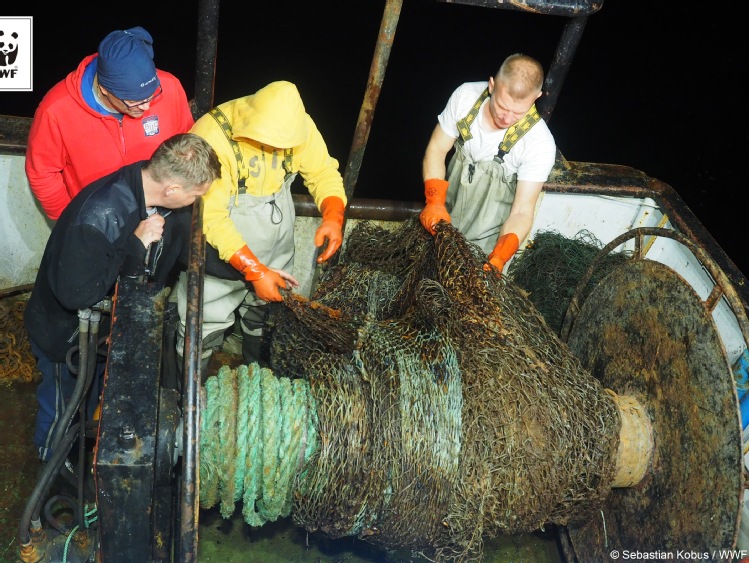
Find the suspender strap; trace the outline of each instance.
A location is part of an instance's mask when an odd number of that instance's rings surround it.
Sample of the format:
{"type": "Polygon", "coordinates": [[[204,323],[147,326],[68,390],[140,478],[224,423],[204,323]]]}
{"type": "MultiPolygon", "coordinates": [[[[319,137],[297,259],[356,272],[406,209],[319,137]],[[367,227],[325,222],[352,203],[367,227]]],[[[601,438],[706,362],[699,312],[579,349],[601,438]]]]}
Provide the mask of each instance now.
{"type": "Polygon", "coordinates": [[[246,193],[246,180],[249,174],[245,168],[239,144],[233,138],[231,124],[222,111],[218,107],[214,107],[209,113],[218,124],[226,137],[234,153],[237,162],[238,172],[238,193],[242,194],[246,193]]]}
{"type": "MultiPolygon", "coordinates": [[[[227,139],[234,153],[237,162],[238,170],[238,192],[242,194],[246,193],[246,181],[248,177],[248,172],[244,165],[243,159],[239,145],[233,138],[233,136],[231,124],[222,111],[218,107],[214,107],[209,113],[219,125],[227,139]]],[[[282,165],[286,174],[284,178],[288,178],[292,173],[293,148],[288,148],[284,150],[284,159],[282,165]]]]}
{"type": "Polygon", "coordinates": [[[534,104],[522,119],[508,129],[505,134],[503,140],[500,144],[497,156],[501,159],[506,155],[519,139],[523,137],[541,118],[534,104]]]}
{"type": "MultiPolygon", "coordinates": [[[[501,162],[503,158],[517,142],[521,138],[541,119],[539,114],[534,104],[522,119],[512,126],[506,131],[503,139],[498,148],[497,156],[501,162]]],[[[463,144],[472,138],[470,131],[470,126],[476,118],[483,103],[490,95],[488,86],[480,95],[466,116],[457,122],[457,127],[463,144]]]]}
{"type": "Polygon", "coordinates": [[[490,96],[488,86],[481,94],[465,117],[457,122],[457,128],[464,143],[473,137],[470,131],[470,127],[477,116],[482,103],[490,96]]]}
{"type": "Polygon", "coordinates": [[[292,164],[293,148],[284,149],[284,156],[283,167],[286,173],[286,178],[292,174],[292,164]]]}

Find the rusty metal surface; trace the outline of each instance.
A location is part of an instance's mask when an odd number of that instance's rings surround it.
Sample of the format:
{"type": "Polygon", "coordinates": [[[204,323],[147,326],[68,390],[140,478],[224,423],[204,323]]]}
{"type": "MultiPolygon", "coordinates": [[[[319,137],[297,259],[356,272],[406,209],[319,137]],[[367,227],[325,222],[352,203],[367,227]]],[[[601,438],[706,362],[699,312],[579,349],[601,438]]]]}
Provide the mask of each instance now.
{"type": "MultiPolygon", "coordinates": [[[[420,212],[423,208],[423,202],[402,201],[362,198],[355,198],[349,202],[346,212],[347,219],[358,219],[388,221],[400,221],[408,218],[420,212]]],[[[320,217],[320,213],[311,196],[307,194],[293,194],[296,216],[320,217]]]]}
{"type": "Polygon", "coordinates": [[[164,306],[168,292],[155,286],[139,284],[126,278],[120,278],[112,314],[111,341],[102,396],[95,465],[97,504],[101,560],[113,563],[153,560],[154,545],[153,528],[166,529],[171,520],[171,506],[162,507],[155,515],[152,495],[154,487],[159,400],[159,378],[164,306]],[[162,518],[160,522],[153,521],[155,517],[162,518]]]}
{"type": "Polygon", "coordinates": [[[554,193],[570,193],[624,197],[651,198],[668,217],[673,227],[709,254],[711,258],[723,272],[742,300],[745,314],[749,314],[749,283],[744,275],[691,210],[674,188],[667,184],[651,177],[639,170],[627,166],[568,161],[559,155],[548,182],[544,186],[544,191],[554,193]]]}
{"type": "Polygon", "coordinates": [[[559,96],[587,22],[587,16],[569,18],[565,25],[550,66],[544,80],[543,89],[543,95],[538,102],[538,109],[543,119],[549,123],[559,96]]]}
{"type": "Polygon", "coordinates": [[[673,230],[655,227],[638,227],[616,237],[604,246],[589,267],[588,272],[580,279],[571,299],[561,332],[563,340],[567,340],[571,327],[580,308],[580,301],[585,289],[602,260],[622,244],[634,238],[635,246],[634,257],[639,258],[644,258],[645,241],[646,237],[661,237],[673,240],[686,247],[708,272],[714,284],[710,294],[704,304],[707,311],[711,313],[720,301],[724,298],[733,311],[745,342],[749,342],[749,319],[744,309],[744,303],[741,298],[731,280],[712,258],[710,254],[701,246],[684,234],[673,230]]]}
{"type": "Polygon", "coordinates": [[[211,109],[214,105],[215,80],[217,49],[219,36],[218,31],[220,0],[200,0],[199,4],[197,42],[196,51],[195,82],[195,97],[191,102],[191,110],[196,120],[211,109]]]}
{"type": "Polygon", "coordinates": [[[693,289],[675,271],[657,262],[636,259],[624,264],[602,280],[586,299],[570,333],[569,347],[598,380],[617,393],[635,396],[645,405],[653,425],[655,448],[651,468],[641,483],[634,487],[613,490],[600,515],[587,522],[570,524],[566,530],[578,561],[605,561],[612,550],[651,551],[692,550],[699,553],[735,546],[743,493],[741,431],[737,399],[731,369],[710,313],[693,289]]]}
{"type": "Polygon", "coordinates": [[[604,0],[525,0],[521,1],[517,0],[439,0],[445,3],[461,4],[489,8],[519,11],[541,14],[573,17],[594,14],[602,8],[604,0]]]}
{"type": "Polygon", "coordinates": [[[182,406],[183,426],[182,444],[183,448],[179,502],[179,539],[176,546],[178,551],[177,560],[183,563],[197,561],[198,546],[199,496],[199,438],[200,416],[199,410],[200,364],[202,352],[202,327],[203,315],[202,292],[205,269],[205,237],[202,226],[204,201],[202,196],[195,201],[192,218],[190,246],[187,274],[187,305],[183,370],[184,376],[182,406]]]}
{"type": "Polygon", "coordinates": [[[352,200],[370,132],[375,110],[380,94],[395,35],[396,30],[402,7],[403,0],[387,0],[384,11],[372,61],[364,97],[360,110],[347,164],[343,176],[345,191],[348,200],[352,200]]]}

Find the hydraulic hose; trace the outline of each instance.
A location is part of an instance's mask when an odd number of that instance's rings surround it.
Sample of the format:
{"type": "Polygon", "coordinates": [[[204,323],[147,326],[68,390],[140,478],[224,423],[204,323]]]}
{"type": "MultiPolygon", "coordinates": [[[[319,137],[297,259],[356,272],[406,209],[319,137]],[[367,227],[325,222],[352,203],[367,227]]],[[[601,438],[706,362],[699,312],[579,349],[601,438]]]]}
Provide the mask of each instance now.
{"type": "Polygon", "coordinates": [[[77,348],[79,357],[78,368],[72,365],[72,356],[75,351],[75,347],[70,349],[67,355],[67,366],[70,371],[77,374],[75,387],[69,401],[55,428],[51,442],[51,447],[54,452],[56,446],[66,432],[68,424],[72,421],[74,414],[79,408],[80,402],[88,387],[87,374],[89,348],[88,344],[89,340],[89,335],[90,321],[92,313],[92,309],[84,309],[78,311],[79,323],[79,344],[77,348]]]}
{"type": "MultiPolygon", "coordinates": [[[[87,405],[87,396],[90,391],[93,380],[97,375],[96,364],[97,366],[97,358],[98,338],[101,315],[100,311],[95,310],[91,312],[89,337],[87,345],[88,351],[87,358],[86,379],[87,379],[84,393],[79,403],[79,419],[85,426],[87,405]]],[[[77,513],[79,530],[85,530],[85,479],[86,453],[85,448],[86,432],[84,431],[79,433],[79,451],[77,468],[78,480],[78,485],[77,489],[78,493],[78,508],[77,513]]]]}
{"type": "Polygon", "coordinates": [[[32,492],[28,499],[19,524],[18,534],[19,548],[23,548],[31,543],[29,529],[33,514],[43,495],[47,490],[53,478],[63,463],[79,432],[80,424],[78,423],[70,427],[70,428],[54,451],[50,460],[43,468],[32,492]]]}
{"type": "Polygon", "coordinates": [[[53,508],[56,503],[61,503],[67,505],[74,515],[74,520],[80,520],[77,513],[78,509],[77,503],[75,499],[68,495],[60,494],[49,498],[45,504],[44,511],[44,515],[47,522],[62,535],[66,535],[73,530],[73,526],[67,524],[62,520],[58,519],[53,512],[53,508]]]}
{"type": "MultiPolygon", "coordinates": [[[[78,369],[72,365],[71,358],[76,348],[71,348],[67,355],[68,370],[77,374],[76,383],[72,394],[54,430],[51,447],[54,454],[67,431],[76,411],[83,405],[81,421],[85,421],[85,398],[93,380],[95,373],[98,339],[98,331],[101,317],[101,313],[96,310],[87,309],[79,311],[79,343],[78,347],[79,359],[78,369]]],[[[35,521],[39,519],[48,490],[45,490],[38,498],[32,514],[31,521],[35,521]]],[[[84,475],[83,468],[79,459],[78,475],[84,475]]],[[[85,431],[80,435],[85,447],[85,431]]],[[[79,485],[79,498],[83,493],[83,489],[79,485]]],[[[64,461],[55,470],[59,471],[64,461]]]]}

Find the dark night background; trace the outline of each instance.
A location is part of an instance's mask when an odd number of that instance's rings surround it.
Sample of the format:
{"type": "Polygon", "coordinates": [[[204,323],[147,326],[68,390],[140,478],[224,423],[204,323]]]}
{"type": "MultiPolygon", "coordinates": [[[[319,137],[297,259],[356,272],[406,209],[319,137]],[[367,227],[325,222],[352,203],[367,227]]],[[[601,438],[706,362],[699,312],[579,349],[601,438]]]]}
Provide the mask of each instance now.
{"type": "MultiPolygon", "coordinates": [[[[605,0],[600,11],[590,16],[549,125],[560,149],[568,160],[619,164],[634,167],[672,186],[745,275],[749,273],[749,257],[744,250],[744,182],[740,178],[747,144],[741,83],[747,52],[743,20],[737,15],[696,3],[638,0],[605,0]]],[[[510,52],[524,52],[537,57],[547,70],[566,18],[422,0],[404,0],[391,54],[357,184],[355,196],[415,200],[422,199],[421,158],[437,116],[454,88],[462,82],[487,79],[510,52]]],[[[385,1],[233,2],[224,1],[220,11],[215,96],[215,104],[251,93],[271,81],[285,79],[297,84],[306,107],[344,171],[367,81],[385,1]]],[[[34,15],[34,92],[0,92],[0,114],[31,117],[44,93],[96,48],[108,31],[141,25],[154,35],[156,65],[180,77],[190,99],[194,96],[198,1],[102,4],[62,2],[46,10],[24,11],[4,5],[0,15],[34,15]]]]}

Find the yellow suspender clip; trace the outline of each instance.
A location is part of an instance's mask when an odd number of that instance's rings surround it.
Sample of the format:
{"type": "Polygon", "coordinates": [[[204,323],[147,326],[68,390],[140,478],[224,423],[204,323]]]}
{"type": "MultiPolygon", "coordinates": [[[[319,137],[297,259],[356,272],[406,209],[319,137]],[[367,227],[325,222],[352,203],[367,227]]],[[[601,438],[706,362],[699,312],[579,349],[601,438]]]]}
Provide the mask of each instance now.
{"type": "MultiPolygon", "coordinates": [[[[497,156],[500,162],[522,136],[523,136],[541,119],[534,103],[524,117],[506,131],[503,139],[498,148],[497,156]]],[[[457,127],[463,144],[472,138],[470,131],[470,127],[477,116],[480,108],[483,103],[490,95],[488,86],[481,94],[465,117],[457,122],[457,127]]]]}

